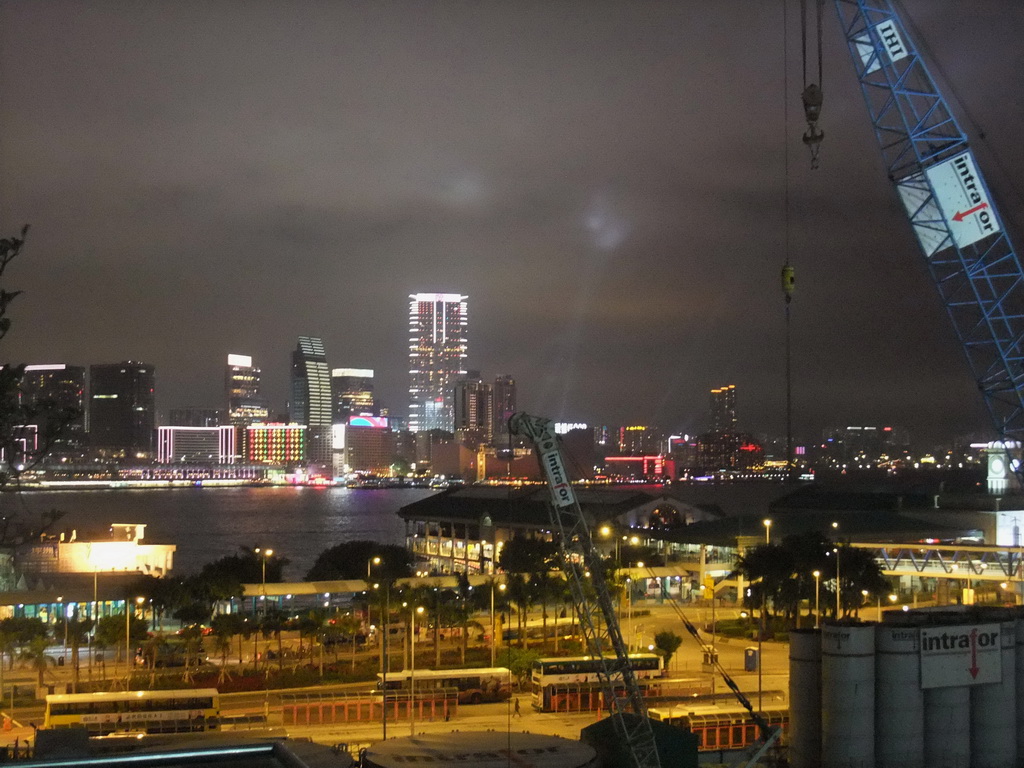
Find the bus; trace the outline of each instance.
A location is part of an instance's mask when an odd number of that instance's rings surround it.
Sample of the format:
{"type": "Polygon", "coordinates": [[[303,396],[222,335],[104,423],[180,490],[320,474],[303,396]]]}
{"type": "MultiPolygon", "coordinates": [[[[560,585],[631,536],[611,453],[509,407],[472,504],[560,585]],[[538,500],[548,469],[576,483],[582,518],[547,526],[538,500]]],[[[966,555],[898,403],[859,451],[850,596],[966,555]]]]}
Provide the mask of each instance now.
{"type": "MultiPolygon", "coordinates": [[[[695,734],[698,740],[698,750],[703,751],[719,751],[745,749],[760,741],[762,733],[745,708],[737,707],[729,708],[697,707],[687,705],[647,708],[650,719],[671,724],[695,734]]],[[[782,728],[779,743],[784,744],[789,725],[788,709],[783,707],[768,707],[759,713],[772,728],[782,728]]]]}
{"type": "MultiPolygon", "coordinates": [[[[543,658],[534,662],[531,675],[531,697],[534,708],[545,712],[560,710],[563,692],[577,703],[568,709],[587,710],[600,707],[600,699],[603,687],[597,673],[601,668],[601,660],[588,656],[577,657],[543,658]],[[582,696],[588,703],[577,701],[582,696]]],[[[630,662],[638,683],[644,688],[646,682],[663,675],[663,656],[651,653],[629,654],[630,662]]]]}
{"type": "Polygon", "coordinates": [[[84,727],[90,736],[102,736],[120,732],[145,733],[174,733],[213,730],[219,729],[220,708],[218,691],[214,689],[188,689],[182,690],[110,692],[46,695],[44,728],[51,729],[84,727]]]}
{"type": "MultiPolygon", "coordinates": [[[[512,672],[507,668],[480,668],[437,670],[418,670],[413,674],[408,670],[387,673],[387,691],[410,690],[410,680],[413,680],[417,695],[432,689],[457,689],[459,704],[475,704],[507,700],[511,695],[510,681],[512,672]]],[[[383,674],[378,672],[378,688],[383,689],[383,674]]]]}

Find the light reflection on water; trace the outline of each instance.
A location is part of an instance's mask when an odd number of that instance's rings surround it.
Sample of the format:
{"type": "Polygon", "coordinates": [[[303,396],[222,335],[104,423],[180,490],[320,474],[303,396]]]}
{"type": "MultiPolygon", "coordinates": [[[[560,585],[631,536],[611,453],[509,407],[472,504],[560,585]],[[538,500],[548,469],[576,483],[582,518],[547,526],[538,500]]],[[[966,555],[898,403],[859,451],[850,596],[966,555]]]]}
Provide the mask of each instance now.
{"type": "Polygon", "coordinates": [[[182,488],[159,490],[67,491],[34,491],[3,497],[4,515],[16,508],[37,526],[40,514],[54,508],[67,513],[52,530],[78,529],[80,539],[90,532],[104,533],[112,523],[146,523],[146,539],[152,543],[176,543],[175,571],[179,574],[197,571],[203,564],[236,551],[241,545],[270,547],[291,561],[285,572],[286,578],[301,580],[321,550],[346,540],[367,539],[393,544],[404,544],[404,523],[395,513],[403,506],[436,492],[426,489],[369,489],[286,487],[182,488]]]}

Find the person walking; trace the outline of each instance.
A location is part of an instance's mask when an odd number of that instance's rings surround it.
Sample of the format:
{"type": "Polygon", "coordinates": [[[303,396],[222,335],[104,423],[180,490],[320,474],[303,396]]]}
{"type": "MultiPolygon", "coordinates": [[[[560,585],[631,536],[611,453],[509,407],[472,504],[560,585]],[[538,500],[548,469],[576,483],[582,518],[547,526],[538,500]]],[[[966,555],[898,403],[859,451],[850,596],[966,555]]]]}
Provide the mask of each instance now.
{"type": "Polygon", "coordinates": [[[517,716],[521,718],[522,717],[520,709],[520,701],[517,696],[514,700],[514,711],[513,716],[517,716]]]}

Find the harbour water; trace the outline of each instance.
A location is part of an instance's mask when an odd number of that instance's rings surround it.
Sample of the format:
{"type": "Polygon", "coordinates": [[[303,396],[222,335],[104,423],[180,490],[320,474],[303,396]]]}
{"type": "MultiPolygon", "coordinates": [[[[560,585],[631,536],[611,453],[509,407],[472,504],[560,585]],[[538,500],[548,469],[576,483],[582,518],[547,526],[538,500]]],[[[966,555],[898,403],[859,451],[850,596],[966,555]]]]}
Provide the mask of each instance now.
{"type": "Polygon", "coordinates": [[[291,580],[301,580],[322,550],[346,540],[369,539],[388,544],[404,544],[404,525],[396,512],[403,506],[436,492],[426,489],[368,489],[293,487],[233,487],[225,488],[189,488],[150,490],[32,491],[4,494],[0,501],[4,516],[15,514],[37,527],[41,514],[55,508],[66,514],[50,529],[56,531],[77,529],[80,536],[103,531],[112,523],[146,523],[146,539],[154,543],[176,543],[175,572],[179,575],[197,571],[204,563],[235,552],[241,547],[268,546],[290,560],[284,575],[291,580]]]}

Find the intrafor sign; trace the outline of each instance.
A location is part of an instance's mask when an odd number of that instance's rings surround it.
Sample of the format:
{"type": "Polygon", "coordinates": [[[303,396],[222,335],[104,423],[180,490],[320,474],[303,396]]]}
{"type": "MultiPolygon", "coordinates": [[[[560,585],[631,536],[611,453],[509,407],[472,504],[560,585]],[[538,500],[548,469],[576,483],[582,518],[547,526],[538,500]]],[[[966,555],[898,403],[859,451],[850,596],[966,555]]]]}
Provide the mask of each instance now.
{"type": "Polygon", "coordinates": [[[933,688],[998,683],[1002,679],[1000,626],[996,624],[920,628],[921,688],[933,688]]]}

